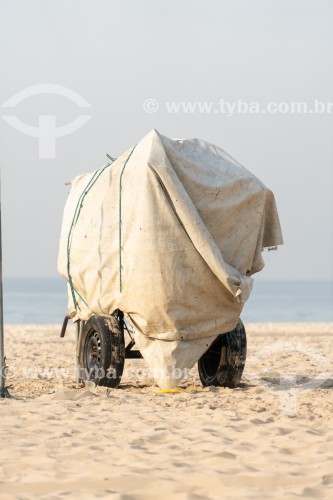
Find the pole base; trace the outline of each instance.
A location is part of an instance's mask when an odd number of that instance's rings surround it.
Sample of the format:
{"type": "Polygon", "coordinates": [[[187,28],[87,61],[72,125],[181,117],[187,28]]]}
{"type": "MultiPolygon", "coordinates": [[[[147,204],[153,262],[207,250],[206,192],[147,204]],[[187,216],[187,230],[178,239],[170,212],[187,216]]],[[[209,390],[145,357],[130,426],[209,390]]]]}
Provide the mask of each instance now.
{"type": "Polygon", "coordinates": [[[12,398],[12,397],[9,392],[8,389],[9,388],[4,387],[2,388],[0,388],[0,398],[12,398]]]}

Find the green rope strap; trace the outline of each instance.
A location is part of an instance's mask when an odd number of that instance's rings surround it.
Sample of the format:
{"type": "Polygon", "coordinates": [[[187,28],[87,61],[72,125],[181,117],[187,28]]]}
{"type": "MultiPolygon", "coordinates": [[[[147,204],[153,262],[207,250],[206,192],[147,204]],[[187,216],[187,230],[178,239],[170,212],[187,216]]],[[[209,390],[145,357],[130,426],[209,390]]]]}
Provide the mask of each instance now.
{"type": "Polygon", "coordinates": [[[74,305],[76,312],[79,307],[75,294],[77,294],[82,301],[87,305],[86,301],[83,298],[74,287],[72,279],[70,272],[70,255],[74,229],[78,221],[85,197],[96,182],[105,169],[111,165],[111,163],[107,163],[105,166],[95,171],[87,185],[81,194],[77,203],[72,222],[70,228],[67,241],[67,272],[68,278],[67,280],[70,286],[72,296],[74,305]]]}
{"type": "Polygon", "coordinates": [[[136,147],[136,144],[131,151],[124,164],[123,168],[121,172],[119,186],[119,284],[120,292],[122,292],[122,237],[122,179],[124,171],[130,158],[136,147]]]}
{"type": "MultiPolygon", "coordinates": [[[[72,296],[72,298],[75,293],[88,308],[88,305],[86,301],[74,286],[72,283],[71,290],[72,296]]],[[[80,308],[78,304],[77,303],[76,306],[76,311],[78,307],[79,310],[80,308]]],[[[67,282],[69,282],[68,279],[67,282]]]]}

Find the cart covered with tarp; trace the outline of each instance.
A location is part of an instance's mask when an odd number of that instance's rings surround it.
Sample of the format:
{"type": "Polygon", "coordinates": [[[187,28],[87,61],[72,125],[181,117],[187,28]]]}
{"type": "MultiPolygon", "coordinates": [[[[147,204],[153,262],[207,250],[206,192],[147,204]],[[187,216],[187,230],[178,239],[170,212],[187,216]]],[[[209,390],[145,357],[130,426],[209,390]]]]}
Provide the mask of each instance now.
{"type": "MultiPolygon", "coordinates": [[[[222,335],[239,329],[239,319],[244,303],[250,296],[253,280],[252,275],[263,268],[262,249],[282,244],[282,235],[273,193],[257,178],[220,148],[199,139],[172,140],[153,130],[120,157],[92,173],[79,176],[73,181],[64,212],[58,262],[59,273],[68,281],[69,303],[69,314],[74,320],[88,325],[97,319],[103,322],[110,331],[127,328],[135,344],[153,372],[156,382],[162,387],[172,387],[182,378],[184,371],[192,367],[222,335]]],[[[90,350],[81,363],[99,349],[98,342],[93,345],[86,331],[81,339],[81,350],[90,343],[90,350]]],[[[121,347],[116,356],[121,357],[124,351],[121,347]]],[[[103,356],[99,351],[99,364],[103,356]]],[[[112,352],[112,337],[109,346],[112,352]]]]}

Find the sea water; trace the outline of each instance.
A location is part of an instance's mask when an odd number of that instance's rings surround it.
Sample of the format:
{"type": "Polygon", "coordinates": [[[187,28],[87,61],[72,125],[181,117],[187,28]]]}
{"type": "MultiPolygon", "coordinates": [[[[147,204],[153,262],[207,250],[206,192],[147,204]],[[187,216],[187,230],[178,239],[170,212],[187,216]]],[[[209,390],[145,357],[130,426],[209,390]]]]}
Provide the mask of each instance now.
{"type": "MultiPolygon", "coordinates": [[[[267,281],[255,280],[252,295],[245,305],[241,316],[244,322],[333,322],[333,281],[314,282],[278,281],[267,281]]],[[[65,280],[58,278],[8,278],[4,280],[4,322],[12,324],[60,324],[67,313],[67,288],[65,280]]]]}

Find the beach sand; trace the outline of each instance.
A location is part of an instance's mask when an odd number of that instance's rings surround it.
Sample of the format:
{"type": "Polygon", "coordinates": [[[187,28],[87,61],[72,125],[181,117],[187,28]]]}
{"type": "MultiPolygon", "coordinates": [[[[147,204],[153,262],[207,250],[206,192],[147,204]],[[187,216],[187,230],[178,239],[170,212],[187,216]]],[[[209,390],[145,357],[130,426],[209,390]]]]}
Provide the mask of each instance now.
{"type": "Polygon", "coordinates": [[[73,325],[69,327],[65,339],[59,339],[60,325],[18,325],[5,327],[5,344],[10,392],[16,399],[1,399],[0,499],[55,498],[169,499],[288,498],[333,498],[333,324],[247,324],[248,358],[241,386],[236,389],[202,387],[195,367],[181,385],[185,392],[173,394],[160,393],[147,373],[143,360],[126,360],[124,376],[119,389],[84,387],[75,383],[75,337],[73,325]]]}

